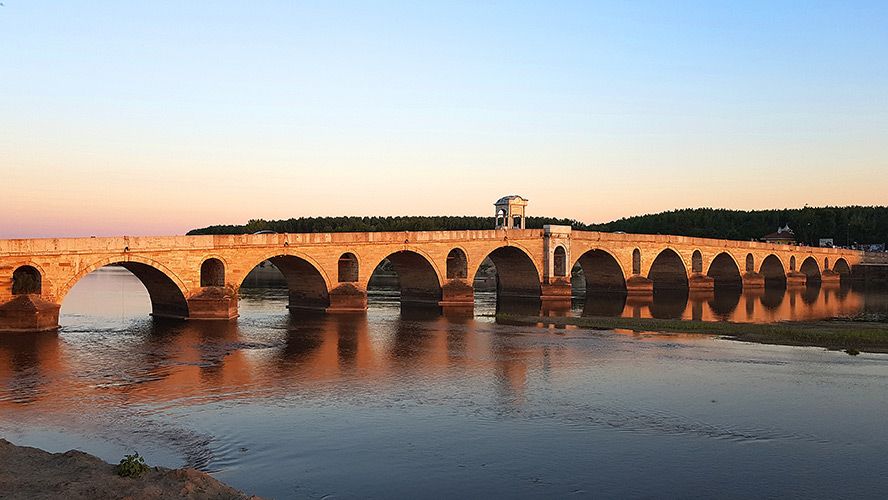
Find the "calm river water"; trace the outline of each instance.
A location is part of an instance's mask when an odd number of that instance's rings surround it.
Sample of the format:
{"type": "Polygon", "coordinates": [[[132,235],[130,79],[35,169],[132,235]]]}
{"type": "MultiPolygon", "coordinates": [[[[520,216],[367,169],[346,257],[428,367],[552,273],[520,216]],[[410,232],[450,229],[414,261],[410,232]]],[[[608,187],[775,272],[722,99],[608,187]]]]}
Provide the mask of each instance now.
{"type": "MultiPolygon", "coordinates": [[[[750,344],[702,336],[638,334],[498,325],[491,319],[492,299],[480,293],[475,318],[400,311],[391,294],[377,294],[366,316],[300,316],[287,314],[284,289],[242,289],[239,320],[232,322],[165,322],[150,320],[148,298],[140,283],[124,269],[106,268],[85,277],[65,299],[59,334],[0,336],[0,438],[57,452],[76,447],[113,462],[136,449],[153,465],[195,466],[242,490],[273,498],[512,497],[883,497],[888,488],[888,355],[853,356],[821,349],[750,344]]],[[[815,289],[775,294],[670,298],[648,303],[609,298],[576,304],[573,313],[768,321],[886,310],[885,295],[842,289],[815,289]]]]}

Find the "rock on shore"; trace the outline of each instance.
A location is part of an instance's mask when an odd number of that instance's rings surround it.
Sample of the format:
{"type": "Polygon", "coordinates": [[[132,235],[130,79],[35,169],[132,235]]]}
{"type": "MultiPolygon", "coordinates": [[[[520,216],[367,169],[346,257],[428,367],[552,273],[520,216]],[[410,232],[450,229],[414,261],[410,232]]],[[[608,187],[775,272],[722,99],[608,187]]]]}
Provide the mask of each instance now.
{"type": "Polygon", "coordinates": [[[35,448],[17,446],[0,438],[0,497],[29,500],[62,498],[69,499],[155,499],[176,498],[199,499],[259,499],[244,494],[195,469],[170,469],[154,467],[139,478],[124,478],[115,474],[115,467],[92,455],[74,450],[63,453],[51,453],[35,448]]]}

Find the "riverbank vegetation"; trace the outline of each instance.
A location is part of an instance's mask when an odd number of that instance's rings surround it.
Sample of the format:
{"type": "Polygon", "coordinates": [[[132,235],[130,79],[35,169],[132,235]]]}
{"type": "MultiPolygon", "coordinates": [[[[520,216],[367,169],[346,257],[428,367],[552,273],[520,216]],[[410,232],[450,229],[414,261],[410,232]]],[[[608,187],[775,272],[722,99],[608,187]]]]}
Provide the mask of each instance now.
{"type": "Polygon", "coordinates": [[[833,350],[842,350],[852,354],[859,352],[871,352],[888,353],[888,322],[861,318],[851,318],[806,322],[784,322],[760,324],[750,323],[715,322],[669,319],[605,317],[558,317],[520,316],[500,313],[495,316],[499,323],[534,326],[539,325],[572,326],[596,330],[608,330],[621,329],[639,332],[653,332],[718,335],[737,340],[770,344],[822,347],[833,350]]]}

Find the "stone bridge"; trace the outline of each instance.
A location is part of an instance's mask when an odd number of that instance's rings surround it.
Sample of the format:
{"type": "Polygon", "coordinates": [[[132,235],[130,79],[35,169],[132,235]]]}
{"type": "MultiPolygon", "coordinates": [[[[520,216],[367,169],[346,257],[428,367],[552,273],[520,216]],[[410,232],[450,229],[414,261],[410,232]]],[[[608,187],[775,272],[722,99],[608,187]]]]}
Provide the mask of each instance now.
{"type": "Polygon", "coordinates": [[[230,320],[238,316],[238,291],[249,271],[267,259],[285,276],[289,287],[289,307],[341,312],[361,312],[367,310],[367,288],[374,269],[387,258],[398,275],[402,303],[433,304],[437,306],[471,308],[474,300],[473,281],[481,263],[488,257],[497,269],[497,298],[534,298],[546,303],[571,300],[571,274],[582,275],[588,291],[603,291],[643,296],[670,289],[705,291],[721,287],[748,288],[804,286],[811,282],[836,283],[862,260],[862,252],[842,249],[818,248],[674,236],[625,234],[576,231],[564,226],[548,226],[542,230],[510,229],[459,231],[281,234],[0,240],[0,331],[39,331],[57,328],[59,311],[67,293],[83,276],[106,265],[121,265],[134,274],[147,288],[154,316],[207,320],[230,320]]]}

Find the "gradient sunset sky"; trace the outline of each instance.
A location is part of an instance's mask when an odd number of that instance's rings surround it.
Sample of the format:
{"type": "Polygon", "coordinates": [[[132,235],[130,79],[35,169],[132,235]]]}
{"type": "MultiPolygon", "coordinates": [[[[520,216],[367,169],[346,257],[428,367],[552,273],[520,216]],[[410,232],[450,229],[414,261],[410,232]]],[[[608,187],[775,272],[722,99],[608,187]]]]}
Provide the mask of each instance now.
{"type": "Polygon", "coordinates": [[[888,1],[498,2],[76,1],[3,0],[0,16],[0,238],[137,234],[177,234],[208,224],[320,215],[491,215],[496,198],[513,192],[530,198],[529,213],[600,222],[631,215],[685,207],[776,208],[810,205],[884,204],[888,198],[888,1]]]}

